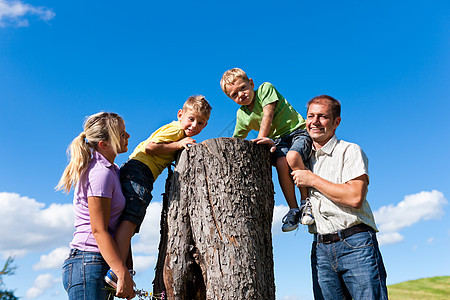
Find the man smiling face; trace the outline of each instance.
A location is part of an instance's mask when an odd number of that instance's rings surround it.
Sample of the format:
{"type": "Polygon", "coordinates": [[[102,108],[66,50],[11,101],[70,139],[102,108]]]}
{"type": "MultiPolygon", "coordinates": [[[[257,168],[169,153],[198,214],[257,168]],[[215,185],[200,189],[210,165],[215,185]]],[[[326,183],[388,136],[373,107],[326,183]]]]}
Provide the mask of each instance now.
{"type": "Polygon", "coordinates": [[[327,101],[320,101],[322,102],[313,103],[309,106],[307,114],[306,124],[306,128],[313,141],[315,148],[319,149],[327,143],[335,133],[336,129],[340,123],[341,119],[339,116],[335,118],[332,111],[331,106],[327,101]]]}

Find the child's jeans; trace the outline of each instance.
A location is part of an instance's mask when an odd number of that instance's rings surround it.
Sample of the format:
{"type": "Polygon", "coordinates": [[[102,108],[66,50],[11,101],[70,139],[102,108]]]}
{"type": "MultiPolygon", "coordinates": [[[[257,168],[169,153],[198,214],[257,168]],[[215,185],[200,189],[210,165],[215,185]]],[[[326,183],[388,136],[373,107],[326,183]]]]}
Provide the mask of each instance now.
{"type": "Polygon", "coordinates": [[[123,194],[126,200],[125,208],[121,216],[121,221],[126,220],[130,221],[137,225],[135,232],[138,233],[145,216],[147,208],[152,198],[151,192],[153,188],[153,184],[154,180],[153,175],[149,167],[145,164],[137,160],[131,159],[122,165],[120,172],[120,180],[123,194]]]}
{"type": "Polygon", "coordinates": [[[77,249],[71,249],[69,256],[64,262],[62,268],[62,279],[63,285],[68,294],[68,300],[93,299],[108,299],[108,294],[111,292],[107,290],[104,277],[109,268],[107,264],[100,253],[94,252],[81,251],[77,249]]]}
{"type": "Polygon", "coordinates": [[[275,140],[276,149],[271,155],[271,161],[274,166],[279,157],[285,157],[289,151],[296,151],[301,155],[302,159],[305,165],[311,154],[312,146],[312,140],[309,135],[305,129],[298,129],[293,132],[275,140]]]}

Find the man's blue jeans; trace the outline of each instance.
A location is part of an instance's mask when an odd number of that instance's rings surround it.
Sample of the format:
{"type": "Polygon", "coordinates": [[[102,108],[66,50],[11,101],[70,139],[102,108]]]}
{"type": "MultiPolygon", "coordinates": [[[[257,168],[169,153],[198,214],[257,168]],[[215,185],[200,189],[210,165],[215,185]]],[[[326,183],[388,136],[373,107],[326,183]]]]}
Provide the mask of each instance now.
{"type": "Polygon", "coordinates": [[[312,246],[311,257],[312,274],[314,295],[315,299],[334,299],[338,300],[347,299],[363,300],[374,299],[388,299],[386,283],[386,272],[379,249],[375,231],[368,231],[355,234],[342,240],[332,243],[325,244],[314,241],[312,246]]]}
{"type": "Polygon", "coordinates": [[[69,256],[63,263],[62,272],[62,279],[63,285],[68,294],[68,300],[77,300],[108,299],[109,292],[106,288],[107,284],[104,280],[104,277],[109,269],[109,267],[102,257],[100,253],[82,251],[75,249],[71,249],[69,256]]]}

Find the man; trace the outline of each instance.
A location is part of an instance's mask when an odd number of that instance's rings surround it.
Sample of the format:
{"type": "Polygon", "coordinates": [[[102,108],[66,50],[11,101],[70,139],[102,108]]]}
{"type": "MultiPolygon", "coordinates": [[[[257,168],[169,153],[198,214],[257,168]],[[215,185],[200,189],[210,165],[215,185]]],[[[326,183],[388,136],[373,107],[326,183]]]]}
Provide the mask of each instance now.
{"type": "Polygon", "coordinates": [[[386,274],[376,236],[377,230],[372,212],[366,199],[367,189],[369,182],[367,157],[358,145],[339,140],[335,137],[335,132],[341,121],[339,101],[329,96],[323,95],[314,98],[308,102],[306,128],[313,141],[313,151],[310,160],[310,170],[297,170],[292,172],[295,184],[300,187],[308,187],[315,223],[309,226],[309,231],[314,234],[311,256],[314,295],[315,299],[387,299],[386,274]]]}

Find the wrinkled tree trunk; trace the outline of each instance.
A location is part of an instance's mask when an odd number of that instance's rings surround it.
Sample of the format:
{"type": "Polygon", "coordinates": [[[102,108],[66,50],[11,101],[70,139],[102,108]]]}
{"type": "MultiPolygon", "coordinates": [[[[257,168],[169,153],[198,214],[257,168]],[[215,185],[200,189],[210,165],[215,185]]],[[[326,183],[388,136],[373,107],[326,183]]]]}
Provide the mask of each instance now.
{"type": "Polygon", "coordinates": [[[202,142],[181,153],[173,174],[168,197],[163,205],[161,224],[161,239],[153,291],[157,294],[164,291],[167,299],[275,299],[275,293],[271,229],[274,201],[274,194],[268,148],[241,139],[217,138],[202,142]]]}

